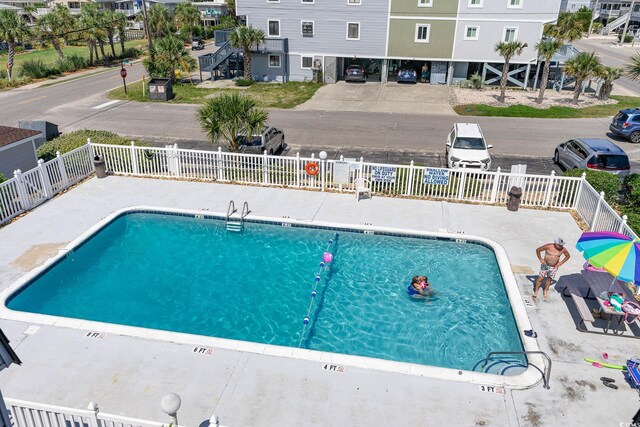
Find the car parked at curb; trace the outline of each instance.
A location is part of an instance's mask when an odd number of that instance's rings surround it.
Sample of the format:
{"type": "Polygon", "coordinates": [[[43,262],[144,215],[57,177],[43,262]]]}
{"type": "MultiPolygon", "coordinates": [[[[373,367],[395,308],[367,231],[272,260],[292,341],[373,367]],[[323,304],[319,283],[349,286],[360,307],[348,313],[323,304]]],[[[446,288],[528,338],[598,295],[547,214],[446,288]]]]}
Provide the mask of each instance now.
{"type": "Polygon", "coordinates": [[[366,82],[366,73],[364,67],[361,65],[349,65],[345,71],[345,78],[344,76],[346,82],[355,81],[366,82]]]}
{"type": "Polygon", "coordinates": [[[247,153],[266,153],[270,155],[277,153],[280,149],[284,149],[286,145],[285,140],[284,132],[278,128],[265,126],[259,135],[254,135],[248,140],[244,135],[240,135],[239,138],[240,146],[243,151],[247,153]]]}
{"type": "Polygon", "coordinates": [[[191,48],[192,52],[194,50],[201,50],[205,48],[205,44],[204,40],[200,37],[194,37],[192,40],[191,48]]]}
{"type": "Polygon", "coordinates": [[[640,108],[620,110],[618,114],[613,119],[609,127],[610,131],[616,135],[623,137],[633,143],[640,143],[640,108]]]}
{"type": "Polygon", "coordinates": [[[555,163],[560,165],[568,169],[588,169],[604,171],[624,177],[630,173],[630,166],[629,159],[625,152],[619,147],[610,141],[605,139],[586,138],[580,139],[573,139],[558,145],[555,150],[553,159],[555,163]]]}
{"type": "Polygon", "coordinates": [[[481,129],[478,124],[468,123],[455,123],[448,135],[446,141],[446,160],[448,168],[459,168],[463,167],[472,168],[477,168],[484,171],[489,170],[491,163],[491,157],[488,150],[494,147],[491,145],[487,145],[481,129]]]}
{"type": "Polygon", "coordinates": [[[398,72],[397,81],[399,83],[417,83],[417,73],[415,69],[402,69],[398,72]]]}

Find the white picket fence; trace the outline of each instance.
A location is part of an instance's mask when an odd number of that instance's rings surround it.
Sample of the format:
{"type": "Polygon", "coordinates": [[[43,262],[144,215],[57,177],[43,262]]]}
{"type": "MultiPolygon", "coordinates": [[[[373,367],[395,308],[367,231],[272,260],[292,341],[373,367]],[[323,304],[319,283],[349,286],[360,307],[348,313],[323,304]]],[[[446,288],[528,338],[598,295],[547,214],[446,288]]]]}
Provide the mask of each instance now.
{"type": "Polygon", "coordinates": [[[14,177],[0,184],[0,224],[5,222],[24,212],[34,208],[40,204],[92,174],[94,170],[91,153],[91,146],[89,144],[62,155],[58,152],[56,158],[46,162],[39,160],[37,167],[26,172],[16,171],[14,177]]]}
{"type": "Polygon", "coordinates": [[[9,413],[11,427],[127,427],[160,427],[169,426],[170,420],[165,423],[149,421],[100,412],[97,404],[91,402],[86,410],[44,404],[6,398],[4,400],[9,413]]]}
{"type": "Polygon", "coordinates": [[[34,207],[91,174],[94,169],[92,161],[97,154],[105,158],[107,170],[113,174],[220,182],[307,189],[323,191],[355,192],[355,178],[368,178],[370,182],[372,193],[383,196],[405,197],[504,205],[509,198],[509,191],[513,186],[522,188],[521,206],[530,207],[576,210],[591,230],[616,231],[636,237],[635,233],[626,225],[626,219],[619,216],[584,178],[549,175],[514,174],[500,171],[486,172],[470,169],[446,169],[418,166],[411,162],[408,166],[365,162],[362,158],[347,165],[341,160],[323,160],[314,157],[287,157],[223,152],[180,149],[175,145],[163,148],[94,144],[88,140],[88,144],[45,163],[39,162],[38,167],[24,173],[17,171],[15,177],[0,185],[0,224],[34,207]],[[316,163],[320,169],[316,175],[307,174],[305,169],[309,163],[316,163]],[[339,169],[348,167],[348,177],[337,183],[339,169]],[[434,176],[447,179],[434,180],[434,176]]]}

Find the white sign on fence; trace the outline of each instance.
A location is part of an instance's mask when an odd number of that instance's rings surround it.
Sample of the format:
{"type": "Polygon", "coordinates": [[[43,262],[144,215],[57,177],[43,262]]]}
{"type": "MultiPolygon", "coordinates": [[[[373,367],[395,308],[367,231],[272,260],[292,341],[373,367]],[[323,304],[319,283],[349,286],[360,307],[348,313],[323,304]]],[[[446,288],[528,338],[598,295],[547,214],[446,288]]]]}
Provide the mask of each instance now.
{"type": "Polygon", "coordinates": [[[449,170],[444,169],[432,168],[426,168],[424,172],[423,180],[423,184],[449,185],[449,170]]]}
{"type": "Polygon", "coordinates": [[[345,161],[350,163],[350,170],[353,171],[357,171],[361,170],[361,163],[355,158],[344,158],[344,162],[345,161]]]}
{"type": "Polygon", "coordinates": [[[388,183],[395,183],[396,179],[397,169],[396,167],[378,166],[371,166],[371,181],[375,182],[388,183]]]}
{"type": "Polygon", "coordinates": [[[333,184],[349,184],[350,163],[346,161],[335,161],[333,169],[333,184]]]}

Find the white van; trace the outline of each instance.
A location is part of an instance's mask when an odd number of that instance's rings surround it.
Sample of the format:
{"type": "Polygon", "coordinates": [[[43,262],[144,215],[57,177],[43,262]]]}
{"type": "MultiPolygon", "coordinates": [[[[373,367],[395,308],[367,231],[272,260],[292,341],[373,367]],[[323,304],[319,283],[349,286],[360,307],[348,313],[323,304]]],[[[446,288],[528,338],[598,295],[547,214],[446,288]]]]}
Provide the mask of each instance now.
{"type": "Polygon", "coordinates": [[[489,170],[491,163],[491,157],[488,150],[494,147],[491,145],[487,145],[481,129],[478,124],[466,123],[455,123],[448,135],[446,141],[446,152],[447,168],[454,168],[464,167],[471,168],[478,168],[484,171],[489,170]]]}

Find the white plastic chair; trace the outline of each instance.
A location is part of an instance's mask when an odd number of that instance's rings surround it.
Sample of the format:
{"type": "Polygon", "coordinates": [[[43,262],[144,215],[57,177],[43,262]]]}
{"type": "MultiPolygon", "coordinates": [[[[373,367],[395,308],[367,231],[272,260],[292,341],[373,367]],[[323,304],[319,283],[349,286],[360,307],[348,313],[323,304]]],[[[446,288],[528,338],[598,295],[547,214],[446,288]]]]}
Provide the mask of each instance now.
{"type": "Polygon", "coordinates": [[[355,189],[357,201],[361,200],[360,199],[360,195],[363,194],[367,194],[370,199],[372,195],[370,187],[370,182],[368,179],[364,178],[356,178],[354,182],[355,182],[355,189]]]}

